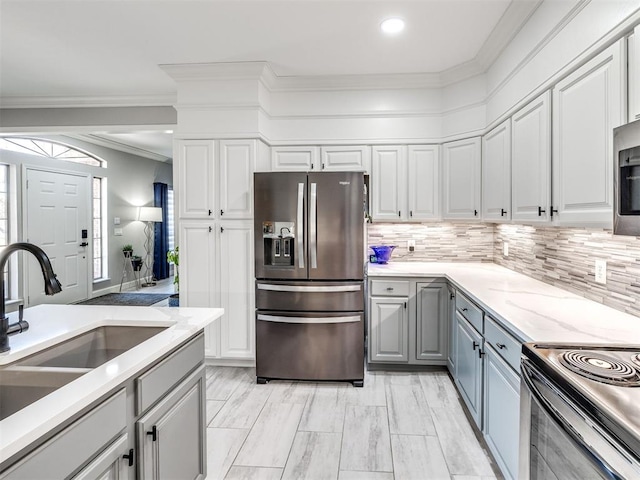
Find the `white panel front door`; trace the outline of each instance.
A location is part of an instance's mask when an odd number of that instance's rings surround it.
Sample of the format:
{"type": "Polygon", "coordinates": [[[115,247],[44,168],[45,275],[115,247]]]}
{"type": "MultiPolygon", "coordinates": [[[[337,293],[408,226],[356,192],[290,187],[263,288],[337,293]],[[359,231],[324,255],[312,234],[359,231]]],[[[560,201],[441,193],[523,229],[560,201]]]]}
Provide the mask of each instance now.
{"type": "Polygon", "coordinates": [[[27,305],[32,306],[43,303],[67,304],[87,299],[89,292],[88,264],[91,258],[90,245],[91,232],[89,231],[90,219],[89,207],[91,203],[89,184],[90,177],[28,169],[27,174],[26,237],[27,241],[41,247],[50,258],[54,271],[62,286],[62,292],[52,297],[45,297],[43,277],[39,264],[31,254],[24,254],[28,268],[27,305]],[[82,230],[87,230],[87,238],[82,238],[82,230]],[[86,242],[88,246],[80,246],[86,242]]]}

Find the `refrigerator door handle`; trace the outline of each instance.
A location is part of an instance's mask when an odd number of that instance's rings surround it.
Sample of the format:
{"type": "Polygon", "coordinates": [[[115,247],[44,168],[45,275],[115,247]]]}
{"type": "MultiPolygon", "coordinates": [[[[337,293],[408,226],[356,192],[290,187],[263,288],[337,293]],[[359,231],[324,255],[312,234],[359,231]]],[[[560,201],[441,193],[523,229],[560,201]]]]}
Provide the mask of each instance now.
{"type": "Polygon", "coordinates": [[[320,286],[310,286],[290,285],[257,283],[257,289],[260,290],[286,292],[326,292],[330,293],[339,292],[361,292],[362,286],[358,284],[358,285],[320,286]]]}
{"type": "Polygon", "coordinates": [[[297,252],[299,268],[305,268],[304,257],[304,245],[303,222],[303,215],[304,195],[305,183],[298,183],[297,215],[297,231],[296,235],[297,243],[297,252]]]}
{"type": "Polygon", "coordinates": [[[309,324],[321,324],[344,323],[355,323],[361,320],[361,316],[321,317],[307,317],[285,316],[258,314],[256,319],[264,321],[284,323],[309,324]]]}
{"type": "Polygon", "coordinates": [[[313,270],[317,268],[317,183],[311,183],[310,188],[310,202],[309,225],[310,265],[313,270]]]}

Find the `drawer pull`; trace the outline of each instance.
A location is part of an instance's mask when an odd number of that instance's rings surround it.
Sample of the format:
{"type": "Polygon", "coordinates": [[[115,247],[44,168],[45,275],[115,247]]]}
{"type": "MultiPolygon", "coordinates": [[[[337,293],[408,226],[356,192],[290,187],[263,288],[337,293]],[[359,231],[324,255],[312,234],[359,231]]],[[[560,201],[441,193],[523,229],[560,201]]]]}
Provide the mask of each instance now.
{"type": "Polygon", "coordinates": [[[461,311],[465,312],[469,310],[467,308],[463,308],[462,307],[461,311]]]}
{"type": "Polygon", "coordinates": [[[133,466],[134,458],[134,450],[132,449],[130,449],[128,453],[123,455],[122,458],[128,460],[127,466],[128,465],[129,467],[133,466]]]}
{"type": "Polygon", "coordinates": [[[151,431],[146,432],[147,435],[152,437],[152,441],[157,441],[157,428],[154,424],[151,431]]]}
{"type": "Polygon", "coordinates": [[[496,342],[496,346],[500,349],[505,349],[506,347],[506,345],[496,342]]]}
{"type": "Polygon", "coordinates": [[[474,341],[473,342],[473,350],[474,350],[480,346],[479,343],[478,343],[474,341]]]}
{"type": "Polygon", "coordinates": [[[395,289],[392,287],[387,287],[386,290],[388,291],[392,291],[395,289]]]}

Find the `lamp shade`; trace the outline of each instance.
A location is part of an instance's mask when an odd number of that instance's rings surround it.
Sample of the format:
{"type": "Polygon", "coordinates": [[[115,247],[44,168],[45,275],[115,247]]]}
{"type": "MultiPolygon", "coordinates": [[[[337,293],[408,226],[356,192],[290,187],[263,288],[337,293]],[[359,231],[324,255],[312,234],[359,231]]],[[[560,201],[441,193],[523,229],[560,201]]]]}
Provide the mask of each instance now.
{"type": "Polygon", "coordinates": [[[158,207],[140,207],[139,209],[138,220],[145,222],[162,222],[162,208],[158,207]]]}

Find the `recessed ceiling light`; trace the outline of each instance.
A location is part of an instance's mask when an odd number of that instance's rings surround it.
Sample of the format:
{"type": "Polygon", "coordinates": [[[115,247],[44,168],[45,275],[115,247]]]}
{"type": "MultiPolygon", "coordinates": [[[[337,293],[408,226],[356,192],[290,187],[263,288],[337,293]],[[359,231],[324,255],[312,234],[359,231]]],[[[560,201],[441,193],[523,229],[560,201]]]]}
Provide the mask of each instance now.
{"type": "Polygon", "coordinates": [[[400,32],[404,29],[405,25],[404,19],[396,18],[390,18],[385,20],[381,24],[381,29],[385,34],[392,35],[396,34],[400,32]]]}

